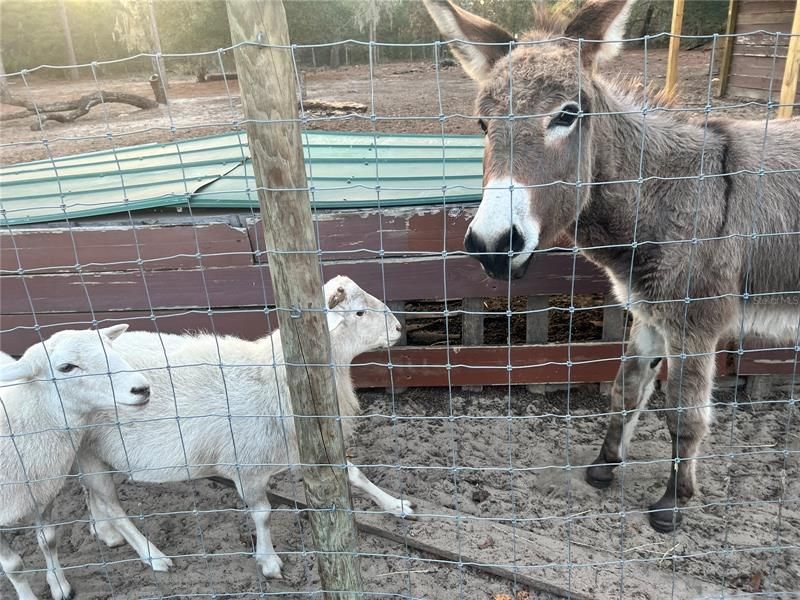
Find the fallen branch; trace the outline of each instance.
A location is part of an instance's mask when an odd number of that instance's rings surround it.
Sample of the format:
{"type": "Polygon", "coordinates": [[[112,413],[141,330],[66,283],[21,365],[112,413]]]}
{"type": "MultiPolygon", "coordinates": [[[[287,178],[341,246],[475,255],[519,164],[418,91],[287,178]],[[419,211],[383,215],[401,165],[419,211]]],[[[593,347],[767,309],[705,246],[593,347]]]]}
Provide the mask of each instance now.
{"type": "Polygon", "coordinates": [[[306,110],[338,111],[367,112],[368,107],[364,104],[356,102],[340,101],[310,100],[305,100],[302,107],[306,110]]]}
{"type": "Polygon", "coordinates": [[[155,108],[159,105],[153,100],[134,94],[109,91],[98,91],[73,100],[47,104],[35,104],[31,101],[22,99],[7,92],[0,94],[0,103],[25,108],[27,112],[19,112],[4,114],[0,120],[9,120],[37,114],[39,115],[39,120],[30,127],[34,130],[40,129],[40,124],[50,120],[63,123],[71,122],[88,113],[91,108],[102,103],[121,103],[131,105],[141,109],[150,109],[155,108]]]}
{"type": "Polygon", "coordinates": [[[89,112],[92,107],[104,103],[120,103],[127,104],[142,109],[150,109],[155,108],[159,105],[156,101],[133,94],[121,92],[98,92],[81,97],[77,102],[76,108],[66,114],[55,112],[51,113],[47,112],[43,113],[40,111],[39,116],[39,120],[31,126],[31,130],[38,130],[46,121],[56,121],[62,123],[72,122],[89,112]]]}

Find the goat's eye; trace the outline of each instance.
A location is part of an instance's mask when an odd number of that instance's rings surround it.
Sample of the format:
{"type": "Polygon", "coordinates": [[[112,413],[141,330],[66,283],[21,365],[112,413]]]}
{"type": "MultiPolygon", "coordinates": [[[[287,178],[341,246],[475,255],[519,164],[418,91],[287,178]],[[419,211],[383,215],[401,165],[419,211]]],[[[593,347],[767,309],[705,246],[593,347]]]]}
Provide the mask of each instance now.
{"type": "Polygon", "coordinates": [[[574,104],[566,104],[561,110],[561,112],[553,117],[547,127],[549,128],[560,127],[570,127],[575,121],[580,111],[579,107],[574,104]]]}
{"type": "Polygon", "coordinates": [[[57,370],[62,373],[69,373],[73,371],[78,368],[76,365],[70,363],[66,363],[57,367],[57,370]]]}
{"type": "Polygon", "coordinates": [[[363,317],[365,315],[365,311],[361,310],[363,311],[359,311],[355,314],[359,317],[363,317]]]}
{"type": "Polygon", "coordinates": [[[484,134],[485,135],[487,134],[488,130],[488,128],[486,122],[482,119],[478,119],[478,123],[480,127],[484,134]]]}

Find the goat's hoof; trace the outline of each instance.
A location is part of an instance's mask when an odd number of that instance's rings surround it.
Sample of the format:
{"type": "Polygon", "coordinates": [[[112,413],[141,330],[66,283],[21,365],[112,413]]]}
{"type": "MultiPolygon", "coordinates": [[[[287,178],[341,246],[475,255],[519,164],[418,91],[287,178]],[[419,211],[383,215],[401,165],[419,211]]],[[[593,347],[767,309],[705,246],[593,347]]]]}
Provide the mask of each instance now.
{"type": "Polygon", "coordinates": [[[603,464],[593,464],[586,469],[585,474],[585,479],[588,484],[597,489],[608,489],[614,480],[614,476],[613,467],[603,464]]]}
{"type": "Polygon", "coordinates": [[[415,510],[418,506],[416,504],[406,500],[400,500],[398,499],[390,505],[385,507],[385,511],[399,518],[412,520],[416,520],[415,510]]]}
{"type": "Polygon", "coordinates": [[[151,567],[153,571],[160,572],[167,572],[174,566],[173,561],[165,556],[158,558],[154,557],[145,562],[151,567]]]}
{"type": "Polygon", "coordinates": [[[51,595],[54,600],[74,600],[75,596],[75,593],[71,586],[66,586],[66,588],[61,588],[57,591],[51,590],[51,595]]]}
{"type": "Polygon", "coordinates": [[[661,507],[657,504],[650,506],[649,520],[651,527],[657,532],[666,534],[671,533],[679,527],[682,521],[683,517],[680,511],[676,511],[673,507],[661,507]]]}
{"type": "Polygon", "coordinates": [[[273,579],[283,579],[281,571],[283,564],[283,562],[277,554],[265,558],[260,561],[262,573],[266,578],[273,579]]]}

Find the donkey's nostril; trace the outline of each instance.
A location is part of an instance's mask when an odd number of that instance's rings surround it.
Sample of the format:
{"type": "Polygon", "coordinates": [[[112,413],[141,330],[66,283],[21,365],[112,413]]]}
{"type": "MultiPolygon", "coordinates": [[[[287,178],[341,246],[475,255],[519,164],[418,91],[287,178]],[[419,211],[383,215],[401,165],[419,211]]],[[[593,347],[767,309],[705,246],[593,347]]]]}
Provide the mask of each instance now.
{"type": "Polygon", "coordinates": [[[399,325],[396,325],[396,329],[398,332],[402,332],[403,328],[401,324],[397,324],[399,325]]]}
{"type": "Polygon", "coordinates": [[[498,239],[497,247],[495,251],[499,253],[506,253],[510,250],[517,253],[523,250],[525,243],[522,235],[515,225],[512,229],[505,231],[498,239]]]}
{"type": "Polygon", "coordinates": [[[471,254],[480,254],[485,252],[486,248],[483,242],[476,236],[472,230],[469,230],[465,236],[464,245],[466,251],[471,254]]]}

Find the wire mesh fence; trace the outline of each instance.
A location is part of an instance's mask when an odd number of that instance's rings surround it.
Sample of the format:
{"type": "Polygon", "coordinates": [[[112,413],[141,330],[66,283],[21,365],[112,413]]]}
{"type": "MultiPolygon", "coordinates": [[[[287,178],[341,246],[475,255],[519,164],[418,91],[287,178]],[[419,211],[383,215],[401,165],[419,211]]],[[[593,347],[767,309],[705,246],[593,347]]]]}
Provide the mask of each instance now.
{"type": "MultiPolygon", "coordinates": [[[[282,48],[293,60],[302,138],[318,255],[324,282],[343,274],[324,294],[330,331],[340,414],[319,415],[349,434],[347,454],[330,460],[351,481],[363,589],[351,596],[410,598],[792,597],[800,584],[796,383],[800,337],[800,195],[795,122],[775,120],[788,33],[754,31],[728,36],[684,36],[707,44],[700,56],[685,56],[684,90],[679,100],[654,96],[663,80],[664,50],[651,48],[651,35],[597,72],[587,63],[602,37],[582,34],[467,45],[445,31],[446,42],[407,45],[352,41],[282,48]],[[733,39],[756,40],[769,64],[763,99],[714,96],[719,53],[733,39]],[[296,57],[330,47],[355,48],[370,60],[357,70],[302,71],[296,57]],[[500,47],[509,54],[480,89],[441,60],[445,48],[474,63],[500,47]],[[426,63],[375,63],[376,49],[420,51],[426,63]],[[613,80],[618,73],[640,77],[634,84],[613,80]],[[351,376],[361,403],[349,395],[351,376]]],[[[4,123],[0,245],[1,350],[13,356],[50,339],[16,363],[1,364],[0,469],[3,596],[24,595],[24,577],[38,596],[67,597],[70,587],[89,597],[338,597],[321,582],[300,475],[301,465],[277,331],[277,312],[300,313],[298,307],[276,305],[268,262],[283,250],[264,246],[249,135],[229,54],[270,45],[256,41],[192,55],[135,55],[121,62],[215,59],[222,79],[211,84],[171,80],[165,106],[138,112],[103,101],[104,93],[145,84],[104,78],[105,61],[77,66],[84,77],[60,95],[42,74],[71,67],[46,66],[3,76],[8,91],[25,102],[28,117],[4,123]],[[97,108],[67,126],[50,122],[42,109],[76,90],[101,98],[97,108]],[[93,334],[52,337],[62,329],[101,329],[93,334]],[[58,527],[59,572],[52,529],[58,527]]]]}

